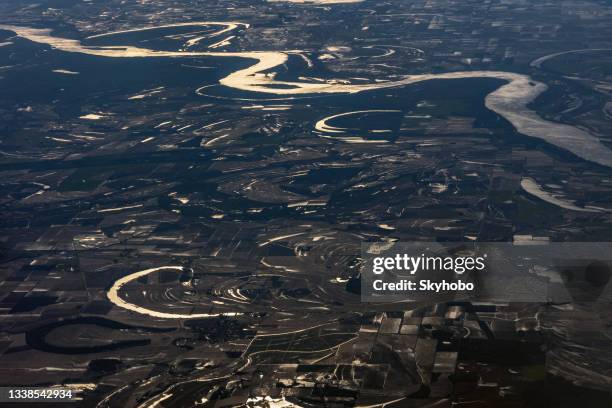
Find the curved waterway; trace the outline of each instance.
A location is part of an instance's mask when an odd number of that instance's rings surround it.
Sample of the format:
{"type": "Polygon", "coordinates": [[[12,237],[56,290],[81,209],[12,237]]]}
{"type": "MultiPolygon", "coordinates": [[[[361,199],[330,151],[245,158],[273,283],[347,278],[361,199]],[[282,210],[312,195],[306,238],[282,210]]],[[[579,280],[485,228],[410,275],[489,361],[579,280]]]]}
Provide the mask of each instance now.
{"type": "Polygon", "coordinates": [[[598,213],[605,212],[612,212],[612,210],[604,208],[591,206],[583,207],[579,207],[572,201],[563,197],[563,195],[555,194],[545,191],[536,181],[531,178],[526,177],[521,180],[521,188],[528,193],[548,203],[563,209],[580,212],[598,213]]]}
{"type": "MultiPolygon", "coordinates": [[[[130,46],[87,46],[76,40],[57,37],[51,34],[51,30],[7,25],[0,25],[0,29],[12,31],[19,36],[34,42],[46,44],[60,51],[114,58],[143,58],[158,57],[175,58],[198,57],[236,57],[256,60],[251,66],[231,73],[219,81],[221,85],[244,91],[287,96],[314,94],[327,94],[354,93],[399,87],[430,80],[445,80],[469,78],[495,78],[508,82],[486,96],[485,103],[486,107],[508,120],[520,133],[531,137],[538,138],[572,153],[579,158],[612,168],[612,150],[605,146],[596,136],[576,127],[548,121],[539,116],[527,106],[548,88],[545,84],[533,80],[527,75],[501,71],[469,71],[432,74],[409,75],[399,80],[366,84],[349,84],[332,81],[327,82],[285,81],[276,80],[274,75],[267,75],[263,73],[286,63],[291,54],[299,53],[301,51],[254,51],[232,52],[196,51],[162,51],[130,46]]],[[[130,31],[141,31],[189,25],[200,26],[217,25],[222,23],[216,22],[199,22],[195,23],[181,23],[136,29],[130,31]]],[[[223,31],[236,28],[240,23],[230,22],[223,31]]],[[[91,37],[108,36],[121,33],[120,31],[91,37]]]]}
{"type": "Polygon", "coordinates": [[[584,49],[580,49],[564,51],[551,54],[540,57],[534,60],[530,64],[531,67],[541,68],[542,64],[549,60],[556,58],[560,56],[571,54],[582,53],[586,53],[606,51],[612,51],[612,49],[608,48],[588,48],[584,49]]]}
{"type": "MultiPolygon", "coordinates": [[[[361,110],[359,111],[355,111],[336,114],[324,118],[315,123],[315,130],[318,131],[321,137],[332,138],[351,143],[386,143],[389,141],[377,139],[373,140],[368,140],[362,137],[356,136],[339,136],[337,135],[352,131],[348,128],[332,126],[327,122],[338,118],[362,114],[395,113],[400,113],[403,111],[397,110],[361,110]],[[335,136],[325,135],[327,134],[335,134],[335,136]]],[[[392,131],[389,129],[372,129],[367,132],[374,133],[386,133],[392,131]]]]}
{"type": "Polygon", "coordinates": [[[576,206],[573,202],[560,196],[548,192],[538,185],[536,181],[530,178],[523,178],[521,181],[521,188],[528,193],[548,203],[563,209],[574,211],[597,213],[601,211],[593,208],[585,208],[576,206]]]}
{"type": "Polygon", "coordinates": [[[159,271],[166,270],[183,271],[183,267],[179,266],[166,266],[147,269],[133,273],[117,280],[109,290],[107,296],[110,301],[118,307],[138,313],[158,318],[171,319],[183,319],[206,318],[224,316],[237,316],[243,314],[238,312],[220,313],[195,313],[191,314],[179,313],[162,312],[146,308],[124,300],[119,294],[119,292],[123,286],[142,277],[159,271]]]}
{"type": "Polygon", "coordinates": [[[206,21],[204,22],[189,22],[155,26],[156,27],[145,27],[122,30],[88,36],[86,39],[91,39],[111,36],[121,34],[146,31],[156,29],[160,29],[178,27],[203,26],[222,26],[222,29],[205,35],[198,38],[211,38],[232,31],[241,26],[247,28],[251,27],[249,24],[237,22],[224,22],[206,21]]]}

